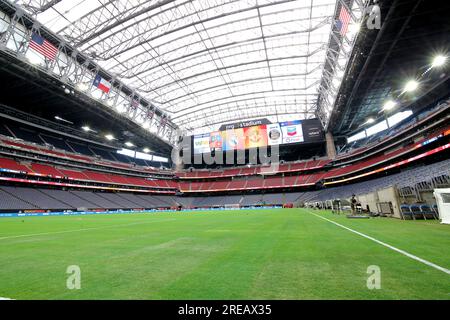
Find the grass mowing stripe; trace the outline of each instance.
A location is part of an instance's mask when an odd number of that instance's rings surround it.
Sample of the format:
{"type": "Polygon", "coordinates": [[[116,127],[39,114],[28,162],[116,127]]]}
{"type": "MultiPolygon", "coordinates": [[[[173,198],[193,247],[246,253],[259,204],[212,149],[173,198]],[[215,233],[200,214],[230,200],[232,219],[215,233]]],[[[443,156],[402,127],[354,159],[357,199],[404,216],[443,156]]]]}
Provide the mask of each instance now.
{"type": "Polygon", "coordinates": [[[426,260],[409,253],[405,251],[383,242],[367,235],[347,227],[343,225],[331,220],[316,214],[308,210],[305,210],[310,214],[329,222],[344,229],[361,236],[372,241],[377,243],[390,249],[406,256],[412,259],[434,268],[447,274],[450,275],[450,270],[445,268],[426,260]]]}
{"type": "Polygon", "coordinates": [[[19,235],[13,236],[1,237],[0,240],[12,239],[16,238],[29,237],[45,235],[59,234],[77,232],[95,230],[106,229],[113,228],[130,226],[135,225],[146,224],[158,222],[162,222],[173,221],[177,219],[166,219],[164,220],[153,221],[137,222],[128,224],[109,226],[100,227],[88,228],[71,230],[59,231],[42,233],[30,234],[19,235]]]}

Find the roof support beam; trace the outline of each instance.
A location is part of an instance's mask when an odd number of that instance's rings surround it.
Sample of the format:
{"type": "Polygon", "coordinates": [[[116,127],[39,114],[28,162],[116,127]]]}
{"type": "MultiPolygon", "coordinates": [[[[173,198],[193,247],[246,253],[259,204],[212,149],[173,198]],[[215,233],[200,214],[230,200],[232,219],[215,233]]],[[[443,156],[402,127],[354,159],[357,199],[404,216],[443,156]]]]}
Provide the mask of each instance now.
{"type": "Polygon", "coordinates": [[[174,120],[181,119],[186,116],[190,115],[194,115],[203,111],[208,110],[212,112],[216,115],[220,110],[227,109],[223,107],[231,104],[244,102],[249,101],[253,101],[262,99],[275,98],[281,98],[278,100],[282,101],[283,99],[287,100],[291,100],[292,98],[303,97],[309,97],[314,98],[315,95],[311,94],[304,93],[300,94],[299,92],[295,94],[285,95],[279,94],[281,95],[272,96],[268,97],[264,95],[254,97],[235,100],[228,102],[224,102],[217,104],[212,105],[214,106],[209,106],[197,109],[187,113],[173,117],[174,120]],[[219,109],[219,111],[216,110],[219,109]]]}

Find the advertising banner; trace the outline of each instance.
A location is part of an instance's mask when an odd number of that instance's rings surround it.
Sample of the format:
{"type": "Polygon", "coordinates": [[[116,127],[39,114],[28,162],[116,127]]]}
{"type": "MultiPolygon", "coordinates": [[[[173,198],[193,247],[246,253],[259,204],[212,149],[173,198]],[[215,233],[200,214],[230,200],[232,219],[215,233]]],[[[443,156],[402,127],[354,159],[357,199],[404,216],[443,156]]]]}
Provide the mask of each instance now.
{"type": "Polygon", "coordinates": [[[304,139],[302,123],[301,121],[289,121],[291,122],[286,122],[280,123],[283,139],[282,137],[283,144],[287,144],[298,143],[304,142],[304,139]]]}
{"type": "Polygon", "coordinates": [[[244,130],[245,140],[247,149],[254,148],[262,147],[266,147],[268,144],[267,130],[267,126],[265,125],[261,125],[263,126],[257,126],[246,128],[244,130]]]}
{"type": "Polygon", "coordinates": [[[225,131],[224,134],[224,151],[243,150],[245,149],[245,142],[244,129],[240,128],[238,129],[234,129],[225,131]]]}
{"type": "Polygon", "coordinates": [[[241,150],[286,144],[311,143],[323,142],[325,138],[323,128],[321,122],[317,119],[297,120],[285,122],[270,124],[267,119],[259,120],[249,121],[238,124],[228,125],[223,125],[224,130],[201,135],[197,135],[193,137],[194,151],[195,154],[204,153],[209,153],[213,150],[220,151],[228,151],[241,150]],[[250,125],[258,123],[258,125],[250,125]],[[245,127],[242,126],[249,125],[245,127]]]}
{"type": "Polygon", "coordinates": [[[222,151],[223,145],[223,141],[222,132],[218,131],[216,132],[212,132],[210,135],[210,140],[209,145],[210,151],[214,151],[212,150],[218,151],[222,151]]]}
{"type": "Polygon", "coordinates": [[[269,124],[271,125],[267,125],[268,145],[271,146],[279,145],[283,143],[283,137],[281,129],[280,124],[269,124]]]}
{"type": "Polygon", "coordinates": [[[203,153],[209,153],[211,152],[210,145],[210,134],[202,134],[204,135],[200,135],[194,136],[194,153],[198,154],[203,153]]]}

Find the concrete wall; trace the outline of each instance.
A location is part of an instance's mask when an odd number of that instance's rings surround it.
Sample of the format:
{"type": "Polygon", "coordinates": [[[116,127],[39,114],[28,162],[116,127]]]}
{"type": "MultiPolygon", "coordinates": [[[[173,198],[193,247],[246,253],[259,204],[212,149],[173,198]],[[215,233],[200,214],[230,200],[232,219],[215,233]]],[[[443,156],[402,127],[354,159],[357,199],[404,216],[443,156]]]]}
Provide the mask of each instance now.
{"type": "Polygon", "coordinates": [[[369,206],[370,212],[378,213],[377,203],[378,202],[378,196],[377,192],[373,192],[375,193],[364,194],[366,195],[361,195],[357,197],[359,202],[361,203],[363,209],[366,209],[367,205],[369,206]]]}
{"type": "Polygon", "coordinates": [[[398,193],[396,188],[394,187],[388,187],[390,188],[382,189],[377,191],[378,197],[379,202],[391,202],[393,207],[394,215],[394,217],[399,218],[401,218],[400,207],[400,203],[398,193]]]}

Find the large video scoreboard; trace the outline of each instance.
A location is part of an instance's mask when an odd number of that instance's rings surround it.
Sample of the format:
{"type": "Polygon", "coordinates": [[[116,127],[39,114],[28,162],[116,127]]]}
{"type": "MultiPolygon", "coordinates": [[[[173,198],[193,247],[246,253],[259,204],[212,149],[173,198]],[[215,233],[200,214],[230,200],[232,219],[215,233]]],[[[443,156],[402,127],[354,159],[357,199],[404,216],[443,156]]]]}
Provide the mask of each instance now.
{"type": "Polygon", "coordinates": [[[320,142],[324,141],[324,132],[321,123],[318,119],[287,121],[289,122],[272,123],[266,119],[259,120],[227,125],[223,125],[218,131],[200,135],[193,136],[193,144],[194,154],[209,153],[213,151],[227,151],[242,150],[279,145],[320,142]]]}

